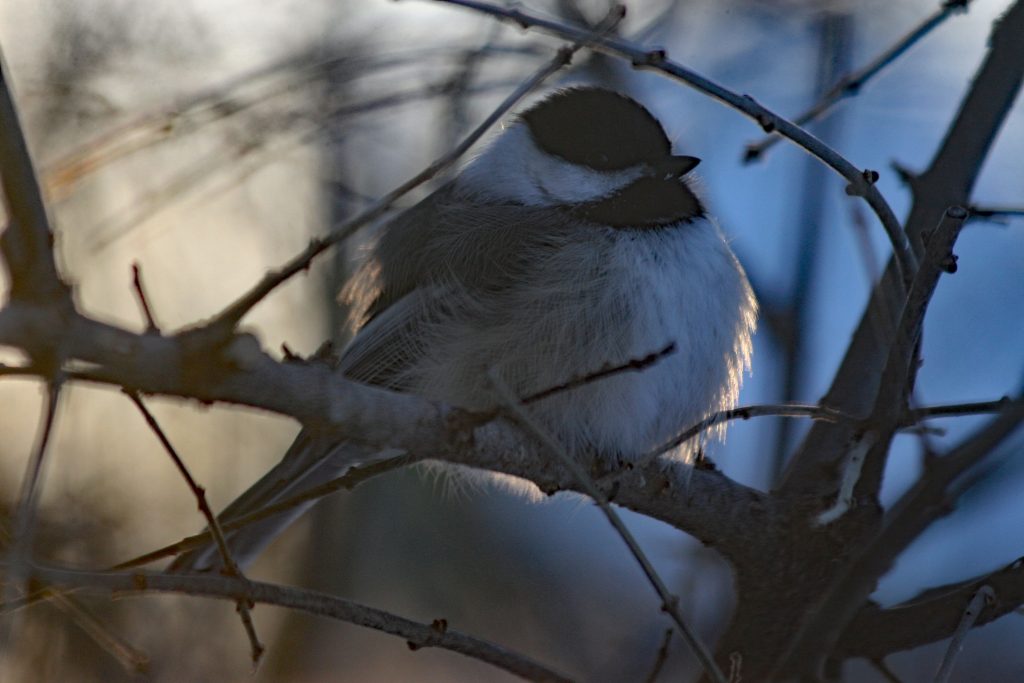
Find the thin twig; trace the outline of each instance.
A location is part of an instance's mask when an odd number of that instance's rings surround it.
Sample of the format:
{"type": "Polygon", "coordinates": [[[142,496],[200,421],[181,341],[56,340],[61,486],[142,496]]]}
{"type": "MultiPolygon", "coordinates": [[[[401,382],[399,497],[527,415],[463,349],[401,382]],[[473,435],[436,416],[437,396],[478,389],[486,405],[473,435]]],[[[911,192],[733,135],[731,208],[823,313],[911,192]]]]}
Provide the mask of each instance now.
{"type": "Polygon", "coordinates": [[[986,220],[997,223],[1006,223],[1008,218],[1019,218],[1024,217],[1024,208],[1012,207],[1008,207],[980,206],[972,205],[968,207],[970,215],[968,220],[986,220]]]}
{"type": "Polygon", "coordinates": [[[976,415],[990,413],[998,413],[1007,407],[1011,402],[1010,396],[1004,396],[999,399],[991,401],[973,402],[927,406],[908,410],[904,417],[903,426],[912,426],[923,420],[954,416],[976,415]]]}
{"type": "Polygon", "coordinates": [[[821,597],[815,609],[801,627],[784,657],[780,659],[780,671],[799,661],[833,651],[842,629],[848,624],[875,586],[877,579],[889,569],[897,556],[934,521],[951,510],[964,487],[955,488],[955,483],[967,471],[979,463],[1016,430],[1024,418],[1024,403],[1012,402],[994,419],[959,444],[947,454],[932,461],[921,478],[888,512],[880,532],[854,556],[845,561],[843,569],[821,597]]]}
{"type": "Polygon", "coordinates": [[[676,351],[677,347],[674,342],[667,345],[660,350],[622,364],[606,367],[593,372],[573,378],[562,384],[548,388],[520,399],[522,404],[527,405],[540,401],[556,394],[572,390],[625,372],[645,370],[676,351]]]}
{"type": "MultiPolygon", "coordinates": [[[[316,141],[330,124],[341,117],[368,114],[381,109],[396,107],[447,94],[447,83],[442,81],[382,95],[355,103],[347,102],[336,109],[320,112],[311,125],[301,129],[291,118],[282,116],[288,134],[260,129],[260,135],[246,136],[239,140],[228,150],[218,149],[193,161],[158,189],[146,194],[131,206],[99,221],[99,234],[90,237],[90,248],[95,252],[102,251],[132,233],[133,229],[152,217],[172,203],[180,203],[187,197],[198,203],[208,198],[221,196],[267,165],[268,161],[316,141]],[[206,182],[216,175],[216,182],[206,182]]],[[[472,91],[476,94],[508,87],[509,79],[502,78],[478,84],[472,91]]]]}
{"type": "MultiPolygon", "coordinates": [[[[145,405],[138,393],[133,391],[124,391],[135,405],[170,457],[196,499],[199,510],[205,519],[218,549],[224,568],[225,575],[235,577],[244,582],[247,580],[231,553],[223,532],[215,515],[209,505],[205,495],[205,489],[195,481],[184,462],[155,418],[145,405]]],[[[252,661],[254,666],[258,664],[265,649],[256,633],[248,603],[243,600],[238,600],[236,607],[251,645],[252,661]]]]}
{"type": "Polygon", "coordinates": [[[135,261],[131,266],[132,270],[132,275],[133,287],[145,317],[147,325],[146,333],[159,333],[159,327],[156,322],[145,291],[143,285],[141,275],[141,266],[135,261]]]}
{"type": "MultiPolygon", "coordinates": [[[[238,518],[223,522],[221,526],[223,532],[232,532],[277,515],[313,500],[317,500],[329,494],[342,489],[350,490],[360,483],[378,475],[407,466],[420,458],[406,454],[397,456],[369,464],[352,467],[342,476],[312,488],[300,492],[281,501],[238,518]]],[[[160,559],[177,555],[204,545],[212,540],[212,533],[207,530],[201,533],[187,537],[175,543],[139,556],[113,566],[112,570],[126,569],[145,565],[160,559]]]]}
{"type": "Polygon", "coordinates": [[[601,34],[613,28],[625,14],[623,8],[617,5],[595,31],[584,31],[574,37],[575,43],[560,48],[555,56],[529,77],[496,108],[490,113],[486,119],[449,152],[432,163],[415,176],[390,192],[360,214],[342,224],[328,235],[311,241],[306,250],[277,270],[267,273],[257,285],[215,317],[210,323],[195,331],[207,338],[219,341],[227,338],[238,323],[247,312],[281,284],[294,275],[308,268],[313,259],[334,245],[344,240],[359,228],[387,212],[395,201],[447,168],[464,154],[496,123],[524,97],[538,87],[548,78],[569,64],[575,53],[592,42],[603,39],[601,34]]]}
{"type": "Polygon", "coordinates": [[[679,598],[671,593],[632,534],[612,507],[607,497],[577,460],[572,457],[525,408],[508,386],[492,369],[489,373],[491,383],[502,404],[518,422],[536,436],[559,461],[574,476],[584,492],[593,499],[606,518],[625,543],[662,601],[662,608],[673,620],[705,671],[715,683],[726,683],[726,679],[709,651],[683,617],[679,607],[679,598]]]}
{"type": "MultiPolygon", "coordinates": [[[[766,108],[748,95],[740,95],[671,60],[663,49],[645,49],[631,42],[611,37],[592,38],[592,48],[630,61],[635,68],[654,70],[686,84],[743,113],[755,121],[767,132],[776,131],[783,137],[792,141],[836,171],[848,181],[847,194],[864,198],[878,217],[891,243],[903,284],[907,287],[916,270],[916,260],[898,219],[875,185],[878,172],[857,168],[835,150],[807,131],[766,108]]],[[[569,39],[581,39],[587,35],[586,30],[555,21],[534,16],[521,11],[474,0],[432,0],[488,14],[526,29],[534,28],[569,39]]]]}
{"type": "Polygon", "coordinates": [[[669,654],[669,647],[675,629],[669,628],[665,632],[660,646],[657,652],[656,657],[650,672],[645,679],[645,683],[655,683],[658,677],[663,669],[669,654]]]}
{"type": "Polygon", "coordinates": [[[33,579],[64,588],[82,588],[119,593],[148,593],[161,592],[223,598],[232,601],[275,605],[335,619],[398,636],[405,639],[419,648],[436,647],[459,653],[490,664],[529,681],[560,683],[569,683],[572,679],[560,672],[504,647],[460,632],[450,628],[442,630],[383,611],[319,592],[255,581],[244,581],[234,576],[167,574],[135,572],[93,572],[43,567],[33,567],[33,579]]]}
{"type": "MultiPolygon", "coordinates": [[[[971,0],[943,0],[938,10],[919,24],[873,60],[859,69],[844,75],[835,82],[816,103],[793,119],[794,124],[801,126],[820,118],[841,100],[858,94],[865,83],[901,56],[911,47],[952,15],[966,12],[971,0]]],[[[776,135],[770,135],[755,143],[748,144],[743,157],[744,163],[750,163],[760,159],[766,151],[781,139],[776,135]]]]}
{"type": "Polygon", "coordinates": [[[718,412],[693,425],[641,458],[640,463],[678,447],[707,430],[724,423],[738,419],[746,420],[751,418],[768,416],[796,418],[806,418],[835,423],[847,421],[856,421],[854,417],[823,405],[794,404],[759,404],[739,407],[718,412]]]}
{"type": "MultiPolygon", "coordinates": [[[[809,365],[808,341],[811,335],[808,321],[820,291],[816,285],[821,267],[820,245],[827,237],[828,184],[833,180],[826,170],[811,157],[805,156],[801,159],[800,178],[796,184],[797,231],[791,277],[780,294],[781,307],[775,312],[784,335],[779,341],[780,348],[778,398],[786,403],[798,400],[804,385],[809,365]]],[[[838,13],[825,13],[815,22],[818,42],[815,93],[821,93],[848,65],[853,39],[853,20],[851,16],[838,13]]],[[[780,478],[790,451],[795,424],[787,419],[777,422],[767,481],[772,487],[780,478]]],[[[825,139],[837,139],[843,117],[837,116],[818,124],[815,133],[825,139]]],[[[851,202],[851,206],[861,208],[861,203],[851,202]]]]}
{"type": "Polygon", "coordinates": [[[947,649],[937,673],[934,678],[934,683],[948,683],[955,660],[963,648],[964,641],[968,633],[974,625],[984,608],[995,600],[995,592],[990,586],[984,585],[975,593],[965,609],[947,649]]]}
{"type": "MultiPolygon", "coordinates": [[[[10,548],[6,557],[7,571],[3,573],[3,598],[5,602],[15,599],[16,593],[24,589],[31,552],[44,463],[56,419],[62,386],[61,378],[57,377],[50,382],[47,389],[47,401],[42,419],[37,445],[29,459],[22,480],[17,504],[14,512],[13,531],[10,548]]],[[[8,619],[0,629],[0,652],[7,651],[14,626],[8,619]]]]}
{"type": "Polygon", "coordinates": [[[869,420],[881,431],[876,446],[868,454],[864,469],[864,478],[869,492],[874,495],[880,488],[886,459],[890,451],[889,446],[890,430],[897,429],[910,394],[918,368],[919,343],[926,313],[940,277],[944,273],[953,273],[956,269],[956,259],[953,249],[967,215],[966,209],[950,205],[944,213],[939,223],[928,237],[927,249],[922,259],[922,267],[918,270],[908,291],[880,379],[879,386],[869,420]]]}
{"type": "Polygon", "coordinates": [[[27,376],[32,377],[39,376],[43,371],[35,365],[16,366],[12,366],[0,363],[0,377],[8,376],[17,377],[23,377],[27,376]]]}

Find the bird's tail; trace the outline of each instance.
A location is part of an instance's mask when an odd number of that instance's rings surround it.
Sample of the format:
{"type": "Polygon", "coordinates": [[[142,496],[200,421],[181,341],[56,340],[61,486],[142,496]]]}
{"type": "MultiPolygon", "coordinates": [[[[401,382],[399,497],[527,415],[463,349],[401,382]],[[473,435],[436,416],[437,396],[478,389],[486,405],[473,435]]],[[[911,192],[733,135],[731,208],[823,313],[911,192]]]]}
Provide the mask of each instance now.
{"type": "MultiPolygon", "coordinates": [[[[278,464],[234,501],[219,515],[218,520],[223,525],[266,508],[342,475],[348,468],[372,458],[377,451],[351,442],[317,436],[303,430],[278,464]]],[[[314,505],[318,501],[312,500],[225,534],[228,547],[235,562],[242,567],[252,562],[275,537],[314,505]]],[[[169,566],[167,571],[177,573],[218,570],[224,567],[217,548],[212,540],[207,544],[179,555],[169,566]]]]}

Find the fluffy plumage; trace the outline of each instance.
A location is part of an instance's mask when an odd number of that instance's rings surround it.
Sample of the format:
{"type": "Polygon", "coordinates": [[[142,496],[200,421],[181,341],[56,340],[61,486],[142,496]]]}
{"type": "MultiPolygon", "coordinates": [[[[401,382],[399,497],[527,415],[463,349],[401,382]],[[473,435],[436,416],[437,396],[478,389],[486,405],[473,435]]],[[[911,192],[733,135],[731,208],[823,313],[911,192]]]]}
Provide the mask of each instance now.
{"type": "MultiPolygon", "coordinates": [[[[555,94],[514,121],[458,178],[386,226],[365,267],[348,290],[363,326],[343,354],[338,370],[350,378],[476,410],[497,404],[487,376],[492,368],[519,396],[527,396],[610,365],[625,363],[675,343],[677,351],[645,371],[624,373],[549,397],[529,407],[570,451],[634,459],[709,413],[734,405],[748,358],[757,307],[743,271],[684,176],[699,160],[673,155],[661,124],[634,100],[600,89],[576,89],[555,94]],[[582,115],[585,125],[571,126],[582,115]]],[[[347,444],[314,439],[304,432],[282,462],[225,512],[227,518],[244,514],[335,476],[370,453],[347,444]]],[[[301,510],[232,537],[246,561],[301,510]]],[[[173,569],[215,567],[216,557],[209,549],[179,557],[173,569]]]]}

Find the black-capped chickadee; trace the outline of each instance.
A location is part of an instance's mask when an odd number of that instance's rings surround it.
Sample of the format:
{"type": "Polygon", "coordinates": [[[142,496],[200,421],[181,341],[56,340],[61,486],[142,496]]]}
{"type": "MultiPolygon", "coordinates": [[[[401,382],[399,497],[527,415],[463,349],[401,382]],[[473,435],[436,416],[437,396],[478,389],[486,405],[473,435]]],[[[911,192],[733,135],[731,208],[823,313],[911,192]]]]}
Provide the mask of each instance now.
{"type": "MultiPolygon", "coordinates": [[[[471,410],[495,408],[494,374],[519,397],[529,396],[604,368],[641,358],[674,343],[675,352],[643,371],[617,374],[551,395],[528,407],[569,452],[628,459],[638,457],[713,412],[733,406],[750,353],[757,304],[742,269],[686,176],[700,160],[672,154],[671,144],[658,120],[635,100],[609,90],[589,87],[560,90],[518,116],[451,182],[387,224],[349,293],[363,321],[341,357],[338,371],[351,379],[419,395],[471,410]]],[[[304,430],[279,464],[223,512],[222,519],[235,519],[337,476],[374,452],[339,439],[328,440],[304,430]]],[[[271,538],[304,510],[297,509],[228,536],[239,562],[250,561],[271,538]]],[[[172,571],[219,566],[215,550],[207,548],[182,555],[171,566],[172,571]]],[[[697,447],[690,445],[679,455],[689,458],[697,447]]]]}

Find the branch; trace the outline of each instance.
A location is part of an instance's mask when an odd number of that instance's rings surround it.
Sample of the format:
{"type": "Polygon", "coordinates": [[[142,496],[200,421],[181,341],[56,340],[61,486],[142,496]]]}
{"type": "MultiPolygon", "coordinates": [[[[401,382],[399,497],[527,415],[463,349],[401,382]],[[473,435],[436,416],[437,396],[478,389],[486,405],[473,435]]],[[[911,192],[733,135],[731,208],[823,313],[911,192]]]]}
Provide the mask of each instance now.
{"type": "MultiPolygon", "coordinates": [[[[859,169],[833,149],[807,131],[762,106],[748,95],[739,95],[681,65],[671,61],[663,49],[648,50],[627,41],[610,37],[594,38],[592,48],[627,60],[637,69],[652,69],[690,86],[750,117],[767,132],[776,131],[782,136],[792,141],[836,171],[848,181],[847,194],[864,198],[878,217],[890,241],[904,281],[908,283],[916,269],[916,261],[897,218],[874,184],[879,174],[873,171],[859,169]]],[[[454,5],[493,16],[526,29],[535,28],[564,38],[579,40],[588,35],[586,30],[530,15],[521,11],[474,0],[433,0],[441,3],[454,5]]]]}
{"type": "Polygon", "coordinates": [[[70,292],[59,276],[53,254],[53,236],[25,137],[23,133],[8,81],[6,64],[0,53],[0,184],[9,224],[0,236],[0,251],[10,273],[10,297],[14,300],[59,303],[70,307],[70,292]]]}
{"type": "Polygon", "coordinates": [[[955,660],[962,649],[967,634],[977,621],[983,611],[994,599],[994,590],[989,586],[985,585],[980,588],[971,598],[961,617],[941,664],[939,670],[934,679],[935,683],[948,683],[955,660]]]}
{"type": "Polygon", "coordinates": [[[912,426],[923,420],[954,416],[974,415],[1000,412],[1012,402],[1009,396],[1004,396],[999,399],[991,401],[951,404],[922,407],[908,410],[904,418],[904,426],[912,426]]]}
{"type": "MultiPolygon", "coordinates": [[[[990,48],[961,107],[928,171],[910,181],[914,194],[914,202],[907,224],[907,233],[915,244],[920,244],[921,237],[937,225],[949,206],[970,206],[970,194],[983,160],[1020,89],[1024,66],[1020,53],[1020,36],[1024,34],[1024,2],[1017,1],[995,26],[990,43],[990,48]]],[[[891,261],[885,274],[875,289],[830,387],[822,403],[853,415],[867,414],[875,401],[900,311],[900,302],[894,294],[900,285],[891,261]]],[[[790,461],[781,488],[786,494],[817,501],[834,491],[834,481],[824,474],[833,468],[853,434],[849,425],[813,425],[800,449],[790,461]]]]}
{"type": "MultiPolygon", "coordinates": [[[[544,491],[579,490],[569,474],[536,446],[525,442],[520,431],[502,421],[481,425],[469,419],[471,429],[463,428],[465,413],[415,396],[396,393],[346,380],[321,363],[278,362],[262,351],[253,336],[238,335],[222,349],[190,349],[180,338],[138,334],[76,315],[69,320],[45,307],[13,303],[0,310],[0,344],[30,349],[63,340],[68,357],[94,366],[71,375],[78,381],[98,382],[148,394],[158,394],[258,408],[294,418],[309,427],[384,448],[400,448],[413,457],[439,459],[514,475],[533,481],[544,491]]],[[[755,552],[768,541],[757,530],[781,510],[782,504],[715,471],[694,470],[680,463],[656,460],[634,468],[620,478],[616,503],[663,521],[718,547],[725,556],[755,552]]]]}
{"type": "Polygon", "coordinates": [[[911,389],[914,385],[918,367],[917,359],[922,329],[928,306],[942,273],[956,272],[956,258],[953,252],[953,247],[967,217],[967,211],[957,205],[947,209],[937,227],[928,235],[926,252],[908,293],[895,334],[888,353],[869,421],[873,429],[877,430],[879,437],[876,444],[867,455],[861,489],[867,496],[876,497],[881,487],[884,470],[890,448],[890,441],[904,414],[911,389]]]}
{"type": "MultiPolygon", "coordinates": [[[[30,566],[37,511],[45,459],[52,437],[60,400],[62,385],[59,379],[52,379],[47,388],[47,399],[41,421],[38,442],[29,458],[22,480],[17,502],[13,515],[13,531],[10,545],[4,556],[5,571],[0,572],[0,593],[5,602],[15,599],[21,593],[30,592],[25,589],[30,566]]],[[[9,620],[0,625],[0,650],[9,649],[11,636],[17,626],[9,620]]]]}
{"type": "Polygon", "coordinates": [[[983,586],[990,586],[995,594],[993,604],[981,614],[974,623],[975,627],[984,625],[1013,612],[1024,603],[1024,557],[1012,563],[994,572],[951,585],[931,589],[903,603],[887,608],[882,608],[872,603],[861,609],[844,631],[836,649],[836,656],[841,659],[856,657],[879,659],[895,652],[914,648],[951,637],[966,604],[983,586]]]}
{"type": "Polygon", "coordinates": [[[373,629],[406,639],[412,649],[435,647],[452,651],[493,665],[526,680],[565,683],[572,681],[567,676],[499,645],[439,626],[423,624],[377,609],[322,593],[262,582],[244,581],[237,578],[220,576],[113,572],[92,572],[35,566],[32,577],[47,584],[67,589],[75,588],[106,592],[135,594],[160,592],[202,596],[281,606],[373,629]]]}
{"type": "MultiPolygon", "coordinates": [[[[847,97],[855,96],[868,81],[901,56],[911,47],[954,14],[966,13],[971,0],[943,0],[938,10],[915,27],[872,61],[855,71],[844,75],[813,105],[793,119],[794,124],[801,126],[819,119],[836,104],[847,97]]],[[[747,145],[743,158],[743,163],[750,163],[761,159],[764,153],[781,139],[777,135],[772,135],[747,145]]]]}
{"type": "MultiPolygon", "coordinates": [[[[157,437],[191,491],[214,539],[224,567],[223,571],[224,575],[236,578],[244,582],[247,580],[231,553],[218,520],[209,505],[205,495],[205,489],[197,483],[156,419],[148,409],[137,392],[127,391],[126,393],[142,415],[147,424],[157,437]]],[[[253,666],[258,664],[265,650],[257,635],[248,603],[240,599],[235,605],[250,643],[253,666]]],[[[154,324],[147,305],[146,310],[150,325],[154,324]]],[[[138,287],[138,271],[136,267],[136,284],[138,287]]],[[[140,298],[145,299],[139,286],[140,298]]]]}
{"type": "Polygon", "coordinates": [[[968,209],[970,213],[970,220],[987,220],[996,223],[1006,223],[1009,218],[1024,218],[1024,208],[1014,207],[980,206],[971,205],[968,209]]]}
{"type": "MultiPolygon", "coordinates": [[[[310,501],[317,500],[342,489],[351,490],[361,483],[375,476],[416,463],[416,458],[408,455],[401,455],[372,463],[352,467],[342,476],[306,490],[249,514],[223,522],[220,526],[223,532],[231,532],[280,514],[310,501]]],[[[145,565],[158,560],[179,555],[207,544],[213,539],[213,532],[209,529],[204,532],[187,537],[177,542],[136,557],[113,566],[111,570],[122,570],[145,565]]]]}
{"type": "Polygon", "coordinates": [[[921,478],[894,506],[883,521],[883,527],[876,537],[846,561],[844,568],[821,597],[816,607],[801,627],[780,670],[785,670],[799,662],[815,661],[833,652],[841,634],[874,589],[878,579],[888,571],[897,556],[933,522],[951,511],[964,488],[957,486],[957,479],[987,456],[1019,426],[1024,417],[1024,402],[1014,402],[999,415],[943,457],[932,460],[921,478]]]}
{"type": "Polygon", "coordinates": [[[491,383],[502,402],[516,420],[542,442],[548,452],[555,455],[562,466],[571,472],[577,484],[594,501],[614,529],[623,540],[661,600],[662,610],[670,615],[707,675],[716,683],[727,683],[725,678],[710,652],[684,618],[679,608],[679,598],[672,594],[651,563],[635,538],[609,503],[608,498],[587,473],[580,462],[567,452],[525,408],[518,398],[493,370],[489,373],[491,383]]]}

